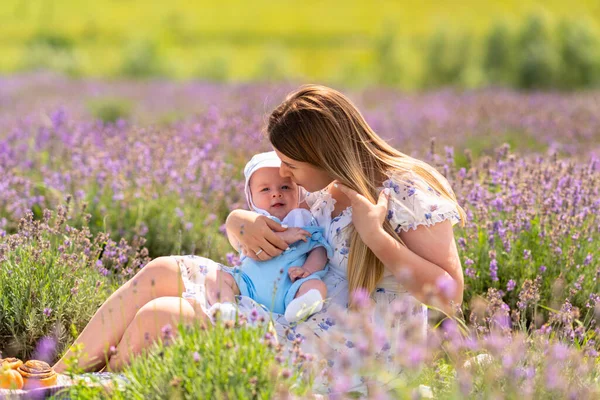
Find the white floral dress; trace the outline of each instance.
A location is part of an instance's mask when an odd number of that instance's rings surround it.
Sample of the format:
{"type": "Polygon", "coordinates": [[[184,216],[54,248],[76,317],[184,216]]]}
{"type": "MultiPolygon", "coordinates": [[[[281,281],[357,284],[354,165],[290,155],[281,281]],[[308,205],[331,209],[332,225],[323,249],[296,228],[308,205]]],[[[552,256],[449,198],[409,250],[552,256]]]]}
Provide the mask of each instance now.
{"type": "MultiPolygon", "coordinates": [[[[319,226],[324,228],[326,239],[335,252],[329,263],[329,270],[323,279],[328,288],[328,298],[326,306],[319,312],[300,324],[291,326],[281,314],[272,314],[249,298],[238,296],[238,306],[242,312],[249,313],[256,310],[266,318],[271,317],[282,342],[299,338],[306,344],[305,351],[317,354],[314,337],[337,351],[352,347],[354,336],[352,332],[341,332],[337,329],[336,320],[340,316],[339,308],[348,309],[348,292],[347,271],[349,248],[349,232],[346,228],[352,221],[352,208],[348,207],[337,216],[332,218],[335,201],[326,190],[307,194],[307,202],[319,226]],[[306,335],[313,335],[312,340],[307,340],[306,335]]],[[[404,174],[404,180],[392,177],[384,182],[383,186],[391,189],[387,217],[397,232],[415,229],[420,225],[430,226],[445,220],[450,220],[453,225],[460,221],[460,216],[454,204],[440,195],[415,173],[404,174]]],[[[421,327],[425,335],[427,324],[427,309],[415,299],[399,284],[391,273],[386,272],[375,291],[370,295],[375,307],[373,316],[375,324],[383,323],[385,313],[389,311],[389,306],[394,300],[405,299],[414,303],[413,313],[422,317],[421,327]]],[[[196,256],[177,257],[182,273],[186,289],[183,297],[194,297],[205,309],[209,308],[204,295],[203,282],[208,267],[221,267],[212,260],[196,256]]]]}

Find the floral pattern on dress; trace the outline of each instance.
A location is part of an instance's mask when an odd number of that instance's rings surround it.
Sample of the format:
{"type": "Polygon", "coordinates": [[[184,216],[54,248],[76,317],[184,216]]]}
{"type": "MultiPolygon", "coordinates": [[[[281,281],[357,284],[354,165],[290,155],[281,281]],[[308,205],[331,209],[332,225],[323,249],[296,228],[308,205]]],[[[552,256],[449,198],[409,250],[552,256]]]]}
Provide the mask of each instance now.
{"type": "MultiPolygon", "coordinates": [[[[403,231],[414,230],[421,225],[430,226],[449,219],[453,225],[460,222],[461,218],[455,204],[444,197],[414,173],[406,173],[404,178],[392,177],[383,183],[383,187],[392,189],[389,205],[387,217],[397,233],[403,231]]],[[[447,182],[441,182],[448,188],[447,182]]]]}

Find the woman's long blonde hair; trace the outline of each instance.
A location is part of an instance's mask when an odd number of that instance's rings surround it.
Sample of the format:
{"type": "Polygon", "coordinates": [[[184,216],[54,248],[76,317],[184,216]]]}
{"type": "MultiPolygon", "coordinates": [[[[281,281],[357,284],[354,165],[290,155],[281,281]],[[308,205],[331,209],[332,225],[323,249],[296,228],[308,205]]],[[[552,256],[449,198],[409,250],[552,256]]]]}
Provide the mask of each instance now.
{"type": "MultiPolygon", "coordinates": [[[[445,178],[429,164],[406,155],[389,145],[374,132],[351,101],[338,91],[324,86],[316,85],[305,85],[288,95],[284,102],[271,113],[268,123],[267,132],[271,144],[279,151],[291,159],[311,164],[326,171],[330,176],[358,192],[375,204],[378,196],[377,188],[390,173],[401,177],[403,173],[411,171],[417,174],[444,197],[455,203],[464,224],[465,216],[464,211],[458,206],[455,195],[452,190],[444,185],[445,178]]],[[[384,265],[362,241],[354,228],[351,233],[348,267],[349,295],[351,300],[355,290],[363,288],[372,293],[383,275],[384,265]]],[[[402,243],[401,238],[386,218],[384,230],[402,243]]]]}

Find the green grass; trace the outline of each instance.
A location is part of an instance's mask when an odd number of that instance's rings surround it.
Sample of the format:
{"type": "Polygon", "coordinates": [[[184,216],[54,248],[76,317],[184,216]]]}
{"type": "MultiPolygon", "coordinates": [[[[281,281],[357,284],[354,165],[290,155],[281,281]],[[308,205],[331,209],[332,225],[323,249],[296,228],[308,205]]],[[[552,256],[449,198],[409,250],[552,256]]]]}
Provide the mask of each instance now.
{"type": "MultiPolygon", "coordinates": [[[[290,370],[285,361],[281,363],[277,361],[276,356],[284,357],[284,350],[271,339],[267,339],[268,326],[264,324],[253,327],[243,327],[218,324],[209,330],[197,325],[188,327],[179,326],[176,338],[160,340],[140,357],[136,358],[124,372],[125,380],[118,389],[106,393],[99,388],[81,384],[68,388],[70,398],[89,399],[105,398],[122,399],[195,399],[199,398],[214,399],[269,399],[284,393],[299,395],[306,393],[312,380],[308,364],[294,366],[290,370]]],[[[77,368],[73,368],[71,372],[77,372],[77,368]]]]}

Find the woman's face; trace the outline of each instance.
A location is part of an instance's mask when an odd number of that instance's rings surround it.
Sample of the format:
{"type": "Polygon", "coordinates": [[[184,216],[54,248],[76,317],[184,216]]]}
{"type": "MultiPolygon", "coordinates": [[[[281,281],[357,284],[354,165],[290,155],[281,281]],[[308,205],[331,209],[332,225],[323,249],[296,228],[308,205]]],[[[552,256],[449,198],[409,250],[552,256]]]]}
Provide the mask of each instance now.
{"type": "Polygon", "coordinates": [[[279,172],[282,177],[289,177],[295,183],[305,188],[309,192],[314,192],[323,189],[331,183],[334,179],[325,171],[308,163],[296,161],[287,157],[277,150],[273,149],[282,162],[279,172]]]}

